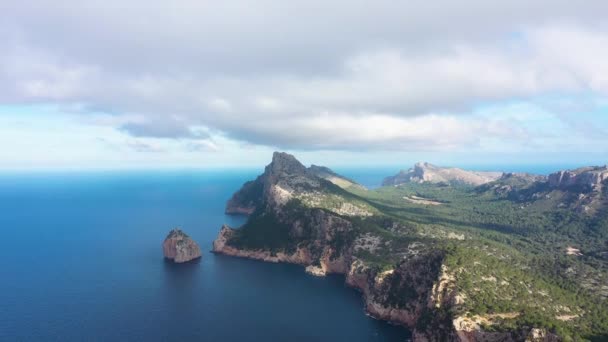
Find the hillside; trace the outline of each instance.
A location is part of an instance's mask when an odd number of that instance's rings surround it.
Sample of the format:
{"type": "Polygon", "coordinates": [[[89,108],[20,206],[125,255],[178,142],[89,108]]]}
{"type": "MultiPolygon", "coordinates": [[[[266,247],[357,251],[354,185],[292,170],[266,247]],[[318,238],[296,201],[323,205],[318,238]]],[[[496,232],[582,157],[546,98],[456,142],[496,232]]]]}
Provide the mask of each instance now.
{"type": "Polygon", "coordinates": [[[468,341],[517,341],[535,337],[539,340],[603,339],[608,336],[608,212],[605,202],[607,185],[600,170],[593,168],[571,172],[588,184],[588,179],[599,180],[587,193],[599,198],[592,210],[572,210],[576,204],[560,205],[548,200],[559,194],[564,198],[579,193],[578,181],[551,180],[555,178],[521,174],[505,174],[476,187],[462,182],[409,182],[368,191],[356,186],[340,187],[301,164],[291,154],[275,153],[272,161],[257,179],[244,185],[229,201],[227,211],[237,208],[247,208],[250,213],[248,221],[240,230],[224,226],[214,244],[214,252],[274,262],[287,262],[303,265],[310,274],[340,273],[346,275],[346,283],[362,291],[366,310],[370,315],[406,326],[413,330],[415,340],[468,341]],[[589,177],[588,172],[601,175],[589,177]]]}

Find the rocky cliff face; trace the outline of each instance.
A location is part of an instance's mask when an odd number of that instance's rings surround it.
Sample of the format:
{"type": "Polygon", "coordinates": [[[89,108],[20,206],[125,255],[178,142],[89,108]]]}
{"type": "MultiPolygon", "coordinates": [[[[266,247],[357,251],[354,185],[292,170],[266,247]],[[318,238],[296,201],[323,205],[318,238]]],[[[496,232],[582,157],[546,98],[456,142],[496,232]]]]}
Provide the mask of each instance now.
{"type": "Polygon", "coordinates": [[[319,178],[315,179],[309,179],[306,167],[304,166],[292,156],[286,153],[274,152],[272,161],[265,169],[264,173],[252,181],[245,183],[241,189],[234,194],[227,204],[226,213],[233,214],[245,214],[250,215],[263,204],[276,203],[287,201],[293,192],[300,190],[304,187],[316,188],[319,187],[319,178]]]}
{"type": "Polygon", "coordinates": [[[253,214],[257,209],[264,210],[271,209],[275,212],[281,212],[281,208],[291,200],[297,200],[309,207],[318,207],[322,204],[326,207],[333,207],[338,214],[349,216],[367,216],[371,215],[370,207],[363,203],[347,202],[341,201],[341,196],[346,192],[341,188],[350,187],[364,188],[353,181],[336,174],[328,168],[313,166],[307,168],[290,154],[279,152],[274,152],[272,161],[265,169],[264,173],[253,181],[245,183],[243,187],[233,195],[227,204],[226,213],[233,214],[253,214]]]}
{"type": "Polygon", "coordinates": [[[244,233],[252,228],[245,227],[241,230],[236,230],[224,225],[213,244],[213,252],[222,254],[271,262],[284,262],[298,264],[306,267],[307,272],[317,276],[333,273],[346,275],[346,283],[360,290],[364,298],[366,311],[374,317],[415,328],[419,318],[426,309],[433,283],[437,279],[441,255],[419,255],[400,263],[390,270],[383,271],[356,258],[353,253],[357,231],[347,217],[354,216],[366,217],[370,214],[356,204],[346,202],[335,181],[327,178],[345,179],[326,168],[315,166],[307,169],[292,156],[284,153],[274,153],[272,162],[256,180],[248,183],[234,195],[228,204],[228,212],[244,212],[234,208],[246,208],[252,215],[249,221],[266,220],[271,217],[273,222],[285,231],[272,233],[284,237],[284,248],[247,245],[244,233]],[[322,202],[328,198],[340,204],[335,206],[322,202]],[[291,208],[297,203],[297,214],[291,208]],[[323,203],[323,208],[316,207],[323,203]]]}
{"type": "Polygon", "coordinates": [[[353,180],[342,176],[336,173],[327,167],[312,165],[308,168],[308,172],[318,177],[325,179],[342,188],[347,189],[352,188],[360,190],[366,190],[365,187],[357,183],[353,180]]]}
{"type": "Polygon", "coordinates": [[[253,259],[269,262],[282,262],[298,264],[306,267],[307,272],[317,276],[321,276],[332,273],[346,275],[346,284],[361,291],[364,299],[364,307],[367,313],[376,318],[407,326],[411,329],[415,329],[418,321],[422,314],[426,311],[433,284],[437,279],[441,258],[440,254],[430,255],[420,255],[396,265],[394,269],[382,271],[376,267],[371,267],[352,255],[351,247],[347,247],[341,250],[336,248],[331,242],[335,227],[331,220],[327,217],[326,226],[321,225],[318,238],[309,244],[303,244],[291,252],[273,252],[266,250],[253,250],[238,248],[230,245],[230,240],[237,231],[224,225],[213,245],[213,251],[220,254],[253,259]]]}
{"type": "Polygon", "coordinates": [[[201,257],[201,250],[197,243],[192,240],[189,236],[179,229],[176,228],[170,231],[163,243],[163,251],[165,258],[169,259],[176,263],[184,263],[201,257]]]}
{"type": "Polygon", "coordinates": [[[364,299],[366,312],[377,318],[404,325],[412,329],[420,329],[422,325],[418,324],[422,315],[427,312],[435,309],[427,305],[431,299],[433,286],[438,280],[440,267],[442,260],[442,253],[431,253],[413,256],[404,260],[388,270],[381,270],[367,265],[360,260],[356,259],[351,263],[350,268],[347,274],[346,283],[362,292],[364,299]]]}
{"type": "Polygon", "coordinates": [[[500,178],[495,181],[481,185],[476,189],[480,192],[489,191],[493,191],[496,195],[508,197],[514,200],[524,201],[532,193],[536,191],[541,191],[547,181],[547,177],[542,175],[538,175],[526,173],[504,173],[500,178]]]}
{"type": "MultiPolygon", "coordinates": [[[[253,213],[243,228],[233,229],[224,224],[213,244],[214,253],[272,262],[285,262],[305,266],[308,273],[319,276],[331,273],[344,274],[348,285],[357,289],[362,293],[365,311],[374,317],[408,327],[413,330],[415,341],[482,341],[487,335],[474,335],[482,329],[478,326],[464,332],[450,313],[463,300],[456,289],[454,279],[444,265],[445,252],[440,249],[420,249],[420,244],[413,243],[399,253],[399,257],[391,267],[381,266],[358,256],[361,250],[382,253],[383,249],[391,248],[389,242],[369,233],[360,225],[364,218],[373,217],[374,213],[354,201],[339,188],[319,175],[321,169],[307,169],[292,156],[282,153],[275,153],[271,164],[266,167],[265,172],[254,181],[245,185],[233,198],[229,205],[254,208],[253,213]],[[358,208],[343,211],[345,204],[358,208]]],[[[497,342],[502,338],[506,342],[509,332],[495,335],[497,342]]],[[[387,227],[399,226],[394,222],[382,222],[387,227]]]]}
{"type": "Polygon", "coordinates": [[[256,180],[247,182],[242,186],[241,190],[237,192],[231,197],[227,203],[225,212],[228,214],[232,214],[251,215],[256,210],[257,202],[262,196],[263,188],[263,181],[259,176],[256,180]]]}
{"type": "Polygon", "coordinates": [[[457,168],[448,168],[440,167],[424,162],[426,163],[417,163],[412,169],[400,171],[397,175],[385,178],[383,182],[383,186],[394,186],[406,183],[422,183],[427,182],[432,183],[463,184],[476,186],[488,183],[501,178],[502,172],[488,172],[468,171],[457,168]]]}
{"type": "Polygon", "coordinates": [[[600,212],[603,207],[608,204],[608,167],[586,167],[573,170],[565,170],[552,173],[548,177],[523,174],[504,174],[499,180],[480,186],[477,190],[481,192],[491,190],[496,194],[518,202],[526,202],[526,205],[535,205],[541,208],[546,208],[570,210],[587,215],[593,215],[600,212]]]}
{"type": "Polygon", "coordinates": [[[568,208],[587,215],[593,215],[601,211],[601,208],[608,205],[608,167],[604,166],[602,167],[587,167],[571,170],[559,171],[548,176],[547,187],[547,196],[560,199],[556,206],[559,208],[568,208]]]}
{"type": "Polygon", "coordinates": [[[572,170],[560,171],[549,175],[548,182],[550,187],[555,188],[567,188],[576,186],[588,188],[589,190],[601,187],[608,179],[608,169],[607,165],[602,167],[588,167],[572,170]]]}

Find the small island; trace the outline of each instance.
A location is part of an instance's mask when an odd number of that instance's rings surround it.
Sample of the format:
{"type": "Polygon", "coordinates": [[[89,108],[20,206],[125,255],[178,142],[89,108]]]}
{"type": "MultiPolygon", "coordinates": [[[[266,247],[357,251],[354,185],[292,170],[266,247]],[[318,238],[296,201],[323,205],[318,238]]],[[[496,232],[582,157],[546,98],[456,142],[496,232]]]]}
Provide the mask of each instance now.
{"type": "Polygon", "coordinates": [[[165,258],[177,263],[184,263],[201,257],[201,250],[198,244],[179,228],[175,228],[170,231],[163,243],[163,253],[165,258]]]}

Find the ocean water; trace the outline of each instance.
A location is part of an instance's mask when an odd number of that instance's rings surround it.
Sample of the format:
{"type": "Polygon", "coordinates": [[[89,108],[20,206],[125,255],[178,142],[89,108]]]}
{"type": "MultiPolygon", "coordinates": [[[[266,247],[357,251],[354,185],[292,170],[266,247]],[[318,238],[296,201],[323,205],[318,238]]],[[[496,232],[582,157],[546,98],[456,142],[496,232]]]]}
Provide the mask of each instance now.
{"type": "Polygon", "coordinates": [[[223,215],[225,202],[245,181],[254,177],[257,172],[184,171],[180,172],[41,173],[0,175],[0,341],[287,341],[404,341],[410,336],[407,330],[365,316],[360,295],[344,285],[344,278],[340,276],[318,278],[305,274],[302,268],[294,265],[271,264],[210,254],[211,244],[223,222],[237,227],[245,219],[223,215]],[[204,253],[200,262],[178,265],[166,262],[162,256],[161,244],[170,228],[180,227],[199,243],[204,253]]]}

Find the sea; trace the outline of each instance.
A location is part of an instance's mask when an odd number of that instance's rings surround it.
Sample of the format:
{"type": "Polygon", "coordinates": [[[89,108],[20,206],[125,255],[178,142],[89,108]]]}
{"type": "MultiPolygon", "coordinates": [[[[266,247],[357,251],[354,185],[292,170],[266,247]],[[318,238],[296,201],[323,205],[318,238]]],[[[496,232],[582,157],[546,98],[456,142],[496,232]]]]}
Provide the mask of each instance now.
{"type": "Polygon", "coordinates": [[[0,173],[0,341],[406,341],[411,334],[406,329],[373,319],[365,315],[360,294],[344,285],[344,277],[338,275],[321,278],[306,274],[300,265],[274,264],[211,254],[211,245],[223,223],[238,227],[246,218],[224,215],[225,202],[246,181],[253,178],[260,171],[190,171],[62,172],[0,173]],[[176,265],[163,259],[161,244],[169,230],[179,226],[202,246],[203,256],[198,262],[176,265]]]}
{"type": "MultiPolygon", "coordinates": [[[[246,181],[254,178],[261,170],[167,170],[161,171],[74,171],[0,172],[0,341],[407,341],[411,335],[407,329],[365,316],[361,294],[345,285],[343,276],[336,275],[320,278],[306,274],[301,266],[267,263],[211,254],[211,245],[223,223],[237,228],[245,222],[245,217],[224,215],[225,202],[246,181]],[[161,243],[173,227],[180,227],[199,243],[203,251],[203,257],[196,262],[176,265],[163,259],[161,243]]],[[[379,186],[384,176],[396,173],[397,169],[371,169],[342,169],[338,171],[370,188],[379,186]]]]}

